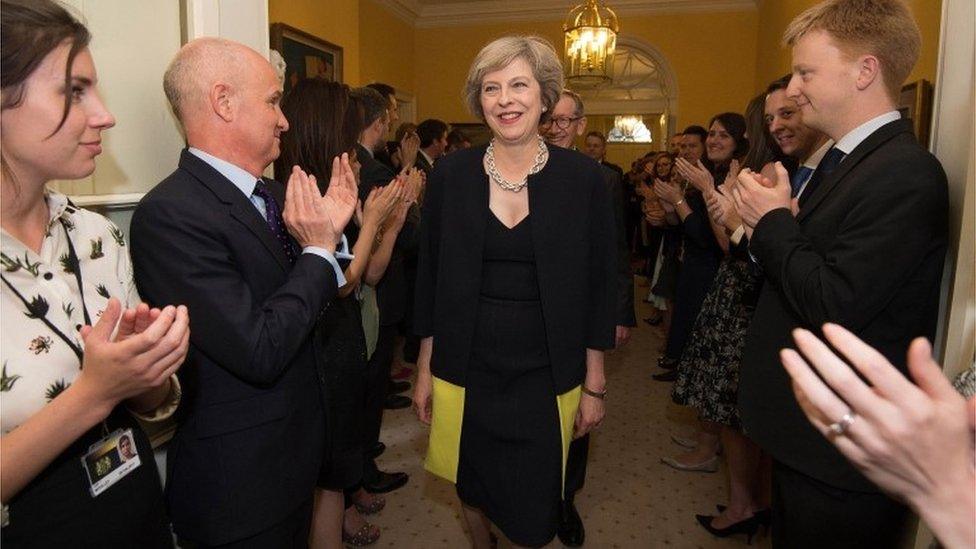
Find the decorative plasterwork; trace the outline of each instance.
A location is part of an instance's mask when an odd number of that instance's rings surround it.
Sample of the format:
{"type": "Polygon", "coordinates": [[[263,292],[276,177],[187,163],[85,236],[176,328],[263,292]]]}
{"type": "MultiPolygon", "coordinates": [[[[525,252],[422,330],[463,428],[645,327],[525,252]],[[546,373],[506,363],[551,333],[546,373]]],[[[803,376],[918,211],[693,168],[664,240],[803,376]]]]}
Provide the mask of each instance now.
{"type": "MultiPolygon", "coordinates": [[[[455,26],[483,23],[538,21],[550,20],[561,21],[573,4],[572,0],[476,0],[456,2],[439,2],[432,3],[415,0],[373,0],[390,9],[395,15],[419,28],[455,26]]],[[[610,4],[618,15],[649,15],[667,13],[685,13],[747,11],[757,10],[758,0],[611,0],[610,4]]]]}

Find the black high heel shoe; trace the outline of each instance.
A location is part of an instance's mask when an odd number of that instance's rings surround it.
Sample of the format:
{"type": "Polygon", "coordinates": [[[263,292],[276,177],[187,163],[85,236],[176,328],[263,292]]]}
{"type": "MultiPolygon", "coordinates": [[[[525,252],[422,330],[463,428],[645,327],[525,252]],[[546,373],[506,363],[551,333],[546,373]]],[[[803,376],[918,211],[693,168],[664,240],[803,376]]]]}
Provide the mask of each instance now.
{"type": "Polygon", "coordinates": [[[733,524],[725,528],[719,529],[712,526],[711,521],[716,517],[709,515],[696,515],[697,520],[708,532],[717,537],[723,538],[742,533],[746,535],[747,539],[747,543],[751,545],[752,538],[756,533],[760,524],[760,518],[756,515],[733,524]]]}
{"type": "MultiPolygon", "coordinates": [[[[764,528],[765,533],[768,534],[771,526],[771,508],[767,508],[754,512],[754,516],[758,517],[760,525],[764,528]]],[[[721,514],[727,507],[726,505],[716,504],[716,508],[721,514]]]]}

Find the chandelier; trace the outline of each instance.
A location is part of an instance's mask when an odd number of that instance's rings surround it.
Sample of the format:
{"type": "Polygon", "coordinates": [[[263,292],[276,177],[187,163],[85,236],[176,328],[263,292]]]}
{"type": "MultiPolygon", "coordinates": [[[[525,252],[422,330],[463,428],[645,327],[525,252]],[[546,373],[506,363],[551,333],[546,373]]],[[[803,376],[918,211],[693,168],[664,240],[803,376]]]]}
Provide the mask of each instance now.
{"type": "Polygon", "coordinates": [[[612,80],[613,74],[613,59],[616,43],[616,36],[619,29],[616,15],[613,10],[606,6],[598,4],[596,0],[586,0],[581,4],[576,6],[570,11],[564,24],[566,65],[567,77],[574,84],[594,85],[612,80]]]}

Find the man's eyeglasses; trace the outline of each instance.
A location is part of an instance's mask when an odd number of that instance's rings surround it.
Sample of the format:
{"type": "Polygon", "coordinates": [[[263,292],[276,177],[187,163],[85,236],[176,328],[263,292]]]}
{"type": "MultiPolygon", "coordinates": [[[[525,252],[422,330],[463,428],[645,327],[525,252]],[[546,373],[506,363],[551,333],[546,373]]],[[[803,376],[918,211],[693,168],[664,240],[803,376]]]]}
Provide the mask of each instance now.
{"type": "Polygon", "coordinates": [[[548,121],[550,125],[554,125],[563,130],[565,130],[569,128],[571,124],[583,118],[584,117],[569,117],[565,118],[559,117],[561,118],[552,118],[548,121]]]}

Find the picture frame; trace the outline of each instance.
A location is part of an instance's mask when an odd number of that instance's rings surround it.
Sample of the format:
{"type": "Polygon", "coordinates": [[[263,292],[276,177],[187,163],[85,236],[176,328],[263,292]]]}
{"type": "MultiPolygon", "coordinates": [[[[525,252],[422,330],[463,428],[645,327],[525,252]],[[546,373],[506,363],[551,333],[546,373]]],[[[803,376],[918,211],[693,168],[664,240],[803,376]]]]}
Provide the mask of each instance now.
{"type": "Polygon", "coordinates": [[[281,54],[286,64],[284,87],[285,94],[301,79],[318,77],[338,82],[343,82],[343,48],[318,37],[283,23],[273,23],[270,27],[270,47],[281,54]]]}
{"type": "Polygon", "coordinates": [[[911,119],[914,132],[919,143],[928,148],[932,113],[933,89],[931,83],[923,78],[903,86],[899,97],[898,110],[902,117],[911,119]]]}

